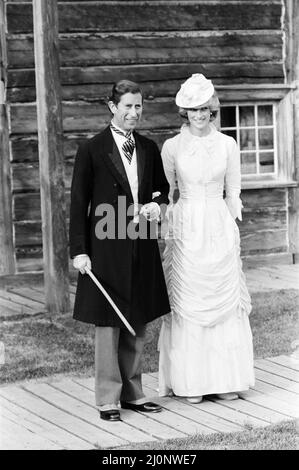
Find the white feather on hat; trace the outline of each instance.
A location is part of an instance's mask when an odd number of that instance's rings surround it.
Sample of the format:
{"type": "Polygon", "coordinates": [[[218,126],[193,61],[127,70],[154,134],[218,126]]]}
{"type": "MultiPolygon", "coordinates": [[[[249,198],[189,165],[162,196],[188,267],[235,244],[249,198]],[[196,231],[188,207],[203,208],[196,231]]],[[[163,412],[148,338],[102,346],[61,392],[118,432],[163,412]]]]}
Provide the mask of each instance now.
{"type": "Polygon", "coordinates": [[[176,103],[178,107],[185,108],[193,108],[201,105],[209,101],[209,99],[213,96],[214,92],[214,87],[211,81],[207,79],[203,74],[194,74],[182,84],[180,89],[176,96],[176,103]]]}

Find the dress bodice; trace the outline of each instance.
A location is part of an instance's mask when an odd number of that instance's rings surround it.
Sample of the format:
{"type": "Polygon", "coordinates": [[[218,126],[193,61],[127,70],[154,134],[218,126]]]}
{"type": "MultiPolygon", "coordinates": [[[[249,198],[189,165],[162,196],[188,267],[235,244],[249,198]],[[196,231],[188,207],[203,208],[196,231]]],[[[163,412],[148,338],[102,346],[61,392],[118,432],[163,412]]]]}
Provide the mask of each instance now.
{"type": "Polygon", "coordinates": [[[173,193],[177,182],[181,199],[197,200],[201,201],[218,198],[223,198],[223,191],[225,188],[226,194],[226,201],[230,210],[232,209],[234,217],[241,217],[241,202],[239,198],[240,190],[240,160],[239,151],[236,142],[232,138],[217,131],[215,127],[211,125],[210,132],[207,136],[201,137],[194,136],[189,130],[189,126],[184,125],[179,134],[173,138],[166,141],[162,150],[162,156],[165,173],[170,185],[170,201],[172,201],[173,193]]]}

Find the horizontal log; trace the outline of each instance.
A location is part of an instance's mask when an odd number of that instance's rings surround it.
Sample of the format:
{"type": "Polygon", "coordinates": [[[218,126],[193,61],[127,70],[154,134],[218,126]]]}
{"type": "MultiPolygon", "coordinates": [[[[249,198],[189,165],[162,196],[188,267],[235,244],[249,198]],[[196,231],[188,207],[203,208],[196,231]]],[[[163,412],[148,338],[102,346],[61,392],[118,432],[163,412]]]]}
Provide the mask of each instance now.
{"type": "Polygon", "coordinates": [[[25,246],[38,246],[42,245],[42,239],[41,222],[14,222],[15,238],[15,245],[20,247],[25,246]]]}
{"type": "MultiPolygon", "coordinates": [[[[97,103],[77,102],[68,102],[63,104],[64,127],[64,131],[69,132],[96,132],[100,129],[105,126],[110,119],[110,114],[105,104],[101,102],[97,103]]],[[[174,97],[165,99],[145,100],[143,119],[140,126],[141,129],[154,129],[178,127],[181,122],[177,113],[177,109],[174,102],[174,97]]],[[[11,113],[11,132],[14,134],[27,134],[36,132],[36,115],[35,104],[12,104],[10,109],[11,113]]]]}
{"type": "MultiPolygon", "coordinates": [[[[238,77],[232,78],[228,77],[218,78],[213,78],[213,82],[218,88],[226,84],[230,85],[235,84],[237,85],[245,81],[248,86],[248,90],[237,90],[232,91],[218,90],[220,101],[225,101],[264,100],[282,99],[285,95],[285,90],[281,89],[261,89],[253,90],[249,88],[251,83],[253,85],[260,83],[264,85],[268,83],[272,85],[276,83],[279,84],[283,80],[281,76],[275,77],[247,77],[246,80],[242,77],[238,77]]],[[[104,101],[111,91],[112,83],[108,84],[100,84],[66,85],[62,85],[62,99],[66,101],[86,101],[90,102],[97,101],[104,101]]],[[[169,80],[153,82],[142,82],[142,87],[144,98],[151,99],[158,97],[174,97],[184,79],[177,80],[169,80]]],[[[16,87],[7,89],[7,101],[13,103],[32,102],[36,100],[35,86],[29,87],[16,87]]]]}
{"type": "MultiPolygon", "coordinates": [[[[271,207],[262,209],[255,209],[251,207],[245,211],[243,211],[243,221],[238,223],[241,234],[244,234],[261,230],[270,229],[287,229],[287,213],[285,208],[275,208],[271,207]]],[[[24,193],[22,194],[15,194],[13,199],[14,203],[14,221],[17,222],[32,221],[37,222],[41,221],[40,194],[38,193],[24,193]]],[[[65,196],[67,208],[66,214],[69,215],[70,192],[66,191],[65,196]]]]}
{"type": "Polygon", "coordinates": [[[244,207],[244,211],[249,210],[256,210],[260,209],[273,208],[287,209],[286,200],[286,194],[287,190],[284,188],[277,188],[273,189],[268,189],[246,190],[242,190],[241,197],[244,207]]]}
{"type": "MultiPolygon", "coordinates": [[[[70,3],[76,3],[76,2],[80,3],[89,2],[89,3],[93,2],[97,3],[100,1],[98,0],[59,0],[59,3],[67,2],[70,3]]],[[[204,3],[224,3],[224,2],[228,3],[234,0],[198,0],[204,3]]],[[[7,0],[7,3],[26,3],[31,4],[33,0],[7,0]]],[[[104,0],[107,2],[105,3],[114,2],[126,2],[129,0],[104,0]]],[[[265,0],[254,0],[254,3],[265,3],[265,0]]],[[[272,3],[274,3],[278,4],[282,1],[280,0],[273,0],[272,3]]],[[[249,0],[238,0],[240,2],[244,2],[248,4],[249,0]]],[[[152,3],[157,2],[161,2],[161,0],[150,0],[152,3]]],[[[138,2],[140,2],[140,0],[131,0],[131,3],[138,2]]],[[[172,2],[176,2],[179,0],[167,0],[165,1],[172,2]]],[[[180,2],[190,2],[190,0],[180,0],[180,2]]]]}
{"type": "MultiPolygon", "coordinates": [[[[14,211],[13,216],[15,222],[25,221],[36,222],[41,222],[41,208],[40,193],[24,193],[22,194],[15,194],[13,198],[14,204],[14,211]]],[[[65,194],[66,210],[67,218],[69,213],[70,197],[70,191],[66,191],[65,194]]]]}
{"type": "MultiPolygon", "coordinates": [[[[277,253],[287,251],[287,229],[279,229],[277,230],[264,230],[256,232],[245,233],[241,234],[241,251],[242,255],[255,254],[277,253]]],[[[41,222],[15,222],[15,239],[17,248],[30,247],[33,249],[39,247],[42,243],[41,222]]]]}
{"type": "Polygon", "coordinates": [[[243,211],[242,215],[243,221],[238,223],[241,235],[251,233],[255,233],[261,230],[266,230],[287,229],[287,213],[286,209],[275,209],[271,208],[262,210],[263,209],[257,209],[249,208],[251,210],[243,211]]]}
{"type": "MultiPolygon", "coordinates": [[[[218,79],[217,83],[223,83],[225,78],[227,83],[242,83],[252,79],[263,83],[267,78],[273,81],[278,78],[283,83],[284,74],[282,62],[251,63],[245,62],[229,62],[221,64],[216,63],[168,64],[164,64],[105,66],[83,67],[62,67],[60,71],[61,85],[106,84],[110,85],[114,82],[125,78],[142,83],[179,80],[180,83],[194,73],[201,73],[213,80],[218,79]]],[[[8,71],[8,88],[21,87],[33,87],[35,84],[35,74],[34,69],[21,69],[8,71]]]]}
{"type": "MultiPolygon", "coordinates": [[[[38,161],[38,147],[37,136],[24,137],[22,136],[15,136],[11,139],[12,159],[13,163],[22,163],[38,161]]],[[[65,159],[73,158],[80,143],[94,135],[94,134],[87,133],[85,134],[65,134],[64,139],[64,155],[65,159]]],[[[160,129],[155,131],[148,131],[144,130],[140,132],[147,137],[155,141],[160,149],[164,141],[177,133],[179,129],[160,129]]]]}
{"type": "MultiPolygon", "coordinates": [[[[98,132],[106,126],[110,122],[111,116],[107,106],[99,103],[68,103],[63,105],[63,122],[64,130],[68,132],[84,131],[88,132],[98,132]]],[[[144,109],[142,121],[139,125],[140,129],[155,129],[177,127],[181,124],[181,119],[177,112],[177,109],[173,101],[149,101],[144,103],[144,109]]],[[[34,133],[37,131],[36,117],[36,110],[35,105],[13,105],[11,108],[11,132],[19,134],[34,133]]]]}
{"type": "MultiPolygon", "coordinates": [[[[189,32],[164,32],[142,33],[101,33],[60,35],[59,45],[60,53],[60,63],[62,67],[78,66],[82,67],[102,65],[161,63],[224,62],[254,62],[277,61],[282,60],[283,40],[281,31],[254,31],[250,32],[236,31],[193,31],[189,32]]],[[[15,35],[8,38],[7,44],[8,68],[34,68],[34,43],[32,35],[15,35]]]]}
{"type": "MultiPolygon", "coordinates": [[[[39,191],[40,186],[39,171],[39,166],[37,161],[36,163],[18,164],[12,165],[12,172],[13,190],[16,192],[20,192],[39,191]]],[[[66,189],[70,189],[73,169],[73,161],[66,161],[64,168],[64,175],[65,185],[66,189]]]]}
{"type": "MultiPolygon", "coordinates": [[[[120,2],[100,1],[96,2],[76,3],[69,4],[59,3],[58,7],[59,15],[59,28],[60,32],[83,31],[161,31],[186,30],[261,29],[281,29],[281,22],[282,4],[270,1],[259,2],[252,1],[247,3],[239,2],[220,2],[214,3],[193,1],[185,2],[178,1],[168,2],[164,1],[156,2],[141,1],[135,2],[130,1],[120,2]]],[[[32,32],[33,24],[32,5],[28,3],[15,4],[8,1],[7,6],[7,24],[9,33],[32,32]]]]}
{"type": "Polygon", "coordinates": [[[288,248],[288,243],[287,239],[288,233],[284,228],[280,230],[262,230],[258,232],[252,232],[243,234],[241,238],[241,251],[242,255],[249,255],[273,253],[286,252],[288,248]]]}

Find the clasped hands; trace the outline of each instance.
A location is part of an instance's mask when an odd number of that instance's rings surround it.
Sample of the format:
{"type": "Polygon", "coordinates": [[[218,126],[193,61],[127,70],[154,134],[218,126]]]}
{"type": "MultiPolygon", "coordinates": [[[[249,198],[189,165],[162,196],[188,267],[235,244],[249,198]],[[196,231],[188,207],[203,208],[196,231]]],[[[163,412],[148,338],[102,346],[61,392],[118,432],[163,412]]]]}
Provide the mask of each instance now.
{"type": "Polygon", "coordinates": [[[151,202],[142,206],[139,213],[143,215],[148,221],[152,221],[157,220],[158,222],[160,215],[160,209],[159,205],[155,202],[151,202]]]}

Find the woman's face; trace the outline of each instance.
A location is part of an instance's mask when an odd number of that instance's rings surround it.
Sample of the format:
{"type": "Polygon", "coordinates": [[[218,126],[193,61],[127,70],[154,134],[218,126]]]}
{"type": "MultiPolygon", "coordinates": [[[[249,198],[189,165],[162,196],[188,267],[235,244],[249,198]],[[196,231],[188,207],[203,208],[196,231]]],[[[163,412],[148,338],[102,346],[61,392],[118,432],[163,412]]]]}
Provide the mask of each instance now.
{"type": "Polygon", "coordinates": [[[192,127],[197,130],[202,131],[206,130],[208,128],[210,120],[210,108],[206,105],[202,105],[197,107],[190,109],[187,110],[187,114],[190,125],[192,129],[192,127]]]}

